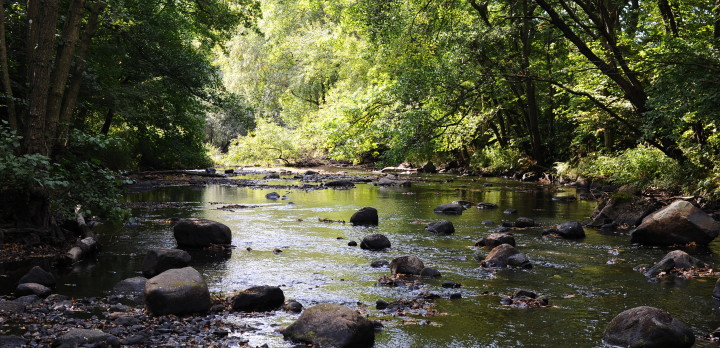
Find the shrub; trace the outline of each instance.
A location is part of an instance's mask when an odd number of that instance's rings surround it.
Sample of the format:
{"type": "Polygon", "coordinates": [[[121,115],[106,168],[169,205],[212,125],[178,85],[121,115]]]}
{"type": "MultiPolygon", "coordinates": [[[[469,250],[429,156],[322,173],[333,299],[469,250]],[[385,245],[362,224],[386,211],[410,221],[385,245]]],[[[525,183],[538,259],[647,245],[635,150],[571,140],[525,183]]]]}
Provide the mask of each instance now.
{"type": "Polygon", "coordinates": [[[520,150],[514,147],[501,148],[498,144],[495,144],[484,148],[482,150],[474,153],[471,158],[471,167],[494,172],[503,172],[527,169],[525,157],[520,150]]]}
{"type": "Polygon", "coordinates": [[[579,174],[587,177],[604,179],[619,185],[630,184],[638,185],[642,187],[653,187],[663,189],[677,189],[682,181],[678,163],[664,154],[660,150],[642,145],[635,148],[625,150],[615,155],[599,155],[595,157],[588,157],[581,161],[577,169],[579,174]]]}

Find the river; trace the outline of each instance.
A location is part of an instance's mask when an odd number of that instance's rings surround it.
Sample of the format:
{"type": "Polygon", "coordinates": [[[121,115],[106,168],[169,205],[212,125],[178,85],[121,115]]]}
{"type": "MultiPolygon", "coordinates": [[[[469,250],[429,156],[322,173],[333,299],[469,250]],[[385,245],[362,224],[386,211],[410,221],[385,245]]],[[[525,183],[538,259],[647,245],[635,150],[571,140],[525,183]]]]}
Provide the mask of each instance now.
{"type": "MultiPolygon", "coordinates": [[[[703,336],[720,326],[720,311],[711,296],[716,278],[706,278],[651,281],[633,268],[658,261],[670,250],[630,245],[629,236],[586,229],[587,237],[578,241],[541,237],[542,228],[569,220],[585,221],[598,203],[591,201],[555,202],[552,196],[578,196],[574,188],[522,183],[501,179],[434,175],[409,187],[382,187],[359,183],[353,189],[276,190],[220,185],[201,187],[168,187],[126,194],[127,202],[165,202],[133,209],[134,221],[122,226],[104,226],[100,230],[104,247],[98,262],[55,274],[60,279],[56,292],[74,297],[106,295],[119,280],[140,275],[142,259],[149,248],[175,248],[170,217],[196,217],[219,221],[232,228],[234,249],[227,253],[193,252],[192,265],[204,275],[211,292],[223,296],[256,285],[281,286],[286,298],[296,299],[306,307],[328,301],[364,310],[371,319],[381,320],[385,327],[376,335],[376,347],[601,347],[602,334],[609,321],[623,310],[642,305],[662,308],[691,327],[696,336],[703,336]],[[520,216],[532,218],[544,227],[513,231],[518,249],[530,258],[533,269],[482,270],[478,263],[489,251],[472,248],[478,239],[503,221],[513,221],[520,216]],[[376,286],[377,279],[390,273],[388,268],[370,268],[371,261],[386,260],[413,254],[443,274],[440,279],[424,279],[421,289],[376,286]],[[430,311],[418,310],[406,315],[391,315],[375,309],[376,300],[412,299],[425,291],[439,295],[430,311]],[[500,305],[501,298],[519,289],[533,290],[549,297],[549,307],[523,309],[500,305]],[[456,200],[497,203],[499,209],[483,210],[472,207],[459,216],[434,214],[433,207],[456,200]],[[347,244],[373,232],[388,236],[393,246],[384,252],[368,251],[347,244]],[[368,206],[378,209],[380,222],[378,227],[355,227],[346,222],[357,209],[368,206]],[[455,225],[456,233],[449,236],[428,234],[424,229],[425,223],[447,219],[455,225]],[[449,290],[440,286],[445,281],[459,282],[463,287],[449,290]],[[275,191],[286,197],[276,201],[265,199],[265,194],[275,191]],[[218,208],[234,204],[251,206],[226,210],[218,208]],[[517,209],[517,214],[503,215],[506,208],[517,209]],[[463,298],[450,300],[449,295],[459,292],[463,298]]],[[[241,319],[259,330],[244,334],[252,346],[291,347],[276,330],[290,324],[298,315],[277,311],[265,318],[241,319]]],[[[692,254],[711,265],[718,265],[719,242],[713,242],[708,250],[697,251],[692,254]]],[[[295,184],[288,180],[277,180],[268,184],[295,184]]]]}

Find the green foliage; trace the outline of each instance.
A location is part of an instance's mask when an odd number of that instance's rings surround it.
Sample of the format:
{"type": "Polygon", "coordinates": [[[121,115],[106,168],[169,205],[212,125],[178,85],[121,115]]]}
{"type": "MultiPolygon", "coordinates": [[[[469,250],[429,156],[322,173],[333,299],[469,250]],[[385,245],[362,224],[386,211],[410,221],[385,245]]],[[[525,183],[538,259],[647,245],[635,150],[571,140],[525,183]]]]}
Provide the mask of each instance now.
{"type": "Polygon", "coordinates": [[[657,149],[644,146],[622,151],[615,156],[601,155],[594,157],[585,157],[578,166],[578,173],[585,177],[605,179],[618,185],[632,184],[642,187],[652,187],[671,190],[675,190],[679,188],[678,184],[687,180],[686,174],[682,174],[682,169],[675,160],[671,159],[657,149]]]}
{"type": "Polygon", "coordinates": [[[474,153],[471,159],[471,166],[474,168],[492,172],[501,173],[520,170],[525,170],[529,169],[525,160],[525,156],[521,151],[514,147],[501,148],[497,143],[496,145],[483,148],[482,150],[474,153]]]}
{"type": "Polygon", "coordinates": [[[284,128],[275,123],[263,119],[259,119],[254,130],[244,136],[239,136],[231,142],[227,156],[225,160],[226,164],[249,165],[275,165],[279,164],[284,165],[290,165],[311,159],[310,155],[305,150],[300,134],[284,128]]]}
{"type": "Polygon", "coordinates": [[[18,136],[14,131],[7,130],[7,122],[3,121],[0,124],[0,191],[11,189],[21,191],[28,191],[34,188],[39,187],[50,190],[56,190],[69,186],[69,182],[65,181],[63,177],[54,172],[59,167],[51,163],[49,159],[45,156],[37,154],[22,154],[18,155],[22,137],[18,136]]]}

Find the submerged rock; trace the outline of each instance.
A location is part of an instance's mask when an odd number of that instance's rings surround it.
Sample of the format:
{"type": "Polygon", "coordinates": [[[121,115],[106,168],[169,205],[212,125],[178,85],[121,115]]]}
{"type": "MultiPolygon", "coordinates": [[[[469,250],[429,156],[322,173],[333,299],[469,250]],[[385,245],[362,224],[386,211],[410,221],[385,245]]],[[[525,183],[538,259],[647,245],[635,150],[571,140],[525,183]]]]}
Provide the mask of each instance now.
{"type": "Polygon", "coordinates": [[[498,207],[498,205],[493,203],[485,202],[481,202],[477,204],[477,208],[480,209],[497,209],[498,207]]]}
{"type": "Polygon", "coordinates": [[[691,243],[703,244],[704,245],[709,243],[716,237],[720,231],[720,222],[716,221],[709,215],[689,202],[685,201],[676,201],[668,206],[646,217],[638,227],[631,231],[631,242],[650,245],[670,246],[671,245],[683,245],[691,243]]]}
{"type": "Polygon", "coordinates": [[[423,263],[418,257],[414,256],[404,256],[393,259],[390,263],[391,274],[405,274],[420,275],[423,269],[425,268],[423,263]]]}
{"type": "Polygon", "coordinates": [[[145,303],[147,308],[150,313],[157,316],[171,314],[180,315],[196,313],[205,313],[210,309],[211,303],[208,287],[200,273],[192,267],[186,267],[179,269],[170,269],[148,280],[145,287],[145,303]]]}
{"type": "Polygon", "coordinates": [[[142,273],[144,277],[151,278],[169,269],[187,267],[191,259],[191,257],[189,253],[183,250],[175,249],[165,249],[160,248],[149,250],[143,260],[142,266],[142,273]]]}
{"type": "Polygon", "coordinates": [[[365,207],[360,209],[351,216],[350,221],[353,225],[360,226],[376,226],[379,222],[378,213],[377,209],[370,207],[365,207]]]}
{"type": "Polygon", "coordinates": [[[391,243],[389,239],[385,236],[381,234],[372,234],[364,237],[360,244],[361,249],[372,250],[383,250],[391,247],[391,243]]]}
{"type": "Polygon", "coordinates": [[[232,310],[246,312],[257,312],[270,311],[281,307],[285,300],[284,293],[279,287],[267,286],[255,286],[239,292],[230,299],[232,310]]]}
{"type": "Polygon", "coordinates": [[[426,225],[425,230],[431,233],[442,234],[446,235],[453,234],[455,231],[454,225],[450,221],[446,220],[442,220],[437,222],[433,222],[426,225]]]}
{"type": "MultiPolygon", "coordinates": [[[[272,192],[265,195],[266,199],[275,200],[279,199],[282,196],[276,192],[272,192]]],[[[279,176],[278,177],[279,179],[279,176]]]]}
{"type": "Polygon", "coordinates": [[[222,223],[205,219],[190,218],[192,219],[183,219],[177,222],[173,229],[175,238],[177,242],[178,246],[192,248],[203,248],[211,246],[213,244],[231,244],[232,236],[230,228],[222,223]]]}
{"type": "Polygon", "coordinates": [[[532,268],[532,265],[527,257],[509,244],[501,244],[491,250],[487,257],[481,262],[481,267],[494,268],[517,267],[526,268],[532,268]]]}
{"type": "Polygon", "coordinates": [[[116,284],[113,288],[113,294],[117,295],[134,297],[140,299],[142,299],[144,295],[145,286],[148,279],[144,277],[133,277],[122,280],[116,284]]]}
{"type": "Polygon", "coordinates": [[[22,283],[17,286],[15,290],[15,296],[19,297],[29,295],[35,295],[41,298],[47,297],[52,293],[51,289],[41,284],[35,283],[22,283]]]}
{"type": "Polygon", "coordinates": [[[691,347],[695,341],[695,337],[692,331],[683,323],[673,317],[669,313],[657,308],[645,306],[640,306],[622,312],[612,319],[604,333],[603,340],[607,345],[627,347],[655,347],[659,348],[670,347],[691,347]]]}
{"type": "Polygon", "coordinates": [[[298,342],[308,343],[321,347],[373,347],[375,338],[374,324],[357,312],[344,306],[333,304],[319,304],[305,310],[295,322],[282,331],[283,336],[287,339],[298,342]]]}

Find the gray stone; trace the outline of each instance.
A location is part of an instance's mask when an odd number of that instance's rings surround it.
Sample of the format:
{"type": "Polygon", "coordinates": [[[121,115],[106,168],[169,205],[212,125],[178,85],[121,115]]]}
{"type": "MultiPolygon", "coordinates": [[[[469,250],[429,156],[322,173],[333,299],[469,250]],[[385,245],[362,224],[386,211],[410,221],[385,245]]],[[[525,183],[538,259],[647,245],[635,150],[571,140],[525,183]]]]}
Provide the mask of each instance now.
{"type": "Polygon", "coordinates": [[[457,215],[461,215],[464,209],[465,209],[462,205],[458,204],[450,203],[446,203],[448,204],[443,204],[438,206],[434,208],[434,212],[437,213],[442,214],[457,215]]]}
{"type": "MultiPolygon", "coordinates": [[[[280,195],[276,192],[272,192],[265,195],[266,198],[272,200],[276,200],[280,198],[280,195]]],[[[278,177],[279,179],[279,176],[278,177]]]]}
{"type": "Polygon", "coordinates": [[[491,250],[487,257],[481,262],[481,267],[494,268],[517,267],[526,268],[531,268],[532,266],[528,258],[523,254],[519,252],[516,248],[509,244],[501,244],[491,250]]]}
{"type": "Polygon", "coordinates": [[[230,228],[222,223],[210,220],[193,218],[180,220],[174,227],[174,235],[179,247],[198,248],[203,248],[211,246],[213,244],[222,244],[224,245],[231,244],[232,236],[230,228]]]}
{"type": "Polygon", "coordinates": [[[169,269],[178,268],[183,268],[188,266],[191,259],[191,257],[189,253],[183,250],[175,249],[162,249],[152,249],[147,252],[142,264],[142,273],[144,277],[151,278],[169,269]]]}
{"type": "Polygon", "coordinates": [[[355,311],[344,306],[333,304],[319,304],[305,310],[295,322],[282,331],[284,337],[293,341],[312,344],[321,347],[336,347],[340,348],[351,347],[373,347],[375,339],[375,333],[373,323],[355,311]]]}
{"type": "Polygon", "coordinates": [[[113,288],[113,293],[117,295],[132,296],[144,297],[145,286],[148,279],[144,277],[134,277],[122,280],[116,284],[113,288]]]}
{"type": "Polygon", "coordinates": [[[26,339],[15,335],[2,335],[4,336],[0,336],[0,347],[4,348],[17,347],[24,347],[30,342],[26,339]]]}
{"type": "Polygon", "coordinates": [[[23,303],[15,301],[11,301],[5,300],[0,299],[0,312],[1,312],[24,313],[25,311],[26,305],[23,303]]]}
{"type": "Polygon", "coordinates": [[[662,272],[666,272],[676,268],[679,269],[689,269],[704,264],[698,259],[691,256],[685,252],[680,250],[675,250],[670,252],[657,263],[648,269],[644,274],[646,277],[654,277],[662,272]]]}
{"type": "Polygon", "coordinates": [[[503,233],[492,233],[486,236],[485,236],[477,242],[476,242],[475,246],[484,247],[491,249],[502,244],[507,244],[515,246],[516,244],[513,234],[503,233]]]}
{"type": "Polygon", "coordinates": [[[55,288],[56,282],[52,274],[44,270],[38,266],[34,266],[30,271],[20,278],[17,284],[30,283],[35,283],[43,285],[50,288],[55,288]]]}
{"type": "Polygon", "coordinates": [[[631,231],[631,242],[649,245],[658,245],[662,246],[679,245],[683,245],[693,243],[705,245],[709,243],[717,236],[720,231],[720,222],[716,221],[709,215],[689,202],[685,201],[676,201],[668,206],[646,217],[638,227],[631,231]]]}
{"type": "Polygon", "coordinates": [[[54,344],[56,346],[64,346],[73,347],[91,345],[89,346],[117,347],[121,346],[118,338],[102,331],[94,329],[79,329],[75,328],[70,330],[57,339],[54,344]]]}
{"type": "Polygon", "coordinates": [[[393,259],[390,263],[391,274],[403,274],[420,275],[421,271],[425,268],[423,263],[418,257],[414,256],[404,256],[393,259]]]}
{"type": "Polygon", "coordinates": [[[497,209],[498,207],[498,205],[493,203],[485,202],[481,202],[477,204],[477,208],[480,209],[497,209]]]}
{"type": "Polygon", "coordinates": [[[568,239],[574,239],[585,238],[586,235],[582,226],[579,222],[575,221],[568,221],[560,224],[556,227],[558,235],[559,235],[563,238],[568,239]]]}
{"type": "Polygon", "coordinates": [[[255,286],[242,291],[236,294],[230,299],[232,310],[246,312],[257,312],[270,311],[278,308],[282,306],[285,300],[284,293],[279,287],[267,286],[255,286]]]}
{"type": "Polygon", "coordinates": [[[520,228],[525,228],[532,227],[536,226],[536,222],[533,219],[525,217],[518,217],[513,225],[513,227],[520,228]]]}
{"type": "Polygon", "coordinates": [[[35,283],[20,283],[16,288],[14,293],[18,297],[29,295],[35,295],[41,298],[46,298],[52,293],[51,289],[41,284],[35,283]]]}
{"type": "Polygon", "coordinates": [[[638,226],[645,217],[658,209],[658,203],[654,201],[644,200],[640,197],[633,195],[629,194],[622,194],[601,202],[596,208],[591,217],[592,221],[591,225],[595,227],[610,223],[615,223],[619,225],[638,226]]]}
{"type": "Polygon", "coordinates": [[[372,234],[364,237],[360,244],[361,249],[372,250],[383,250],[391,247],[391,243],[387,237],[381,234],[372,234]]]}
{"type": "Polygon", "coordinates": [[[147,308],[150,313],[157,316],[171,314],[179,315],[197,313],[206,313],[209,309],[211,305],[209,290],[201,274],[196,270],[190,267],[186,267],[179,269],[171,269],[160,274],[148,280],[145,287],[145,303],[147,308]]]}
{"type": "Polygon", "coordinates": [[[441,277],[441,274],[437,269],[426,267],[421,270],[420,275],[421,277],[426,278],[437,278],[441,277]]]}
{"type": "Polygon", "coordinates": [[[455,231],[454,225],[450,221],[446,220],[442,220],[437,222],[433,222],[426,225],[425,230],[431,233],[442,234],[446,235],[453,234],[455,231]]]}
{"type": "Polygon", "coordinates": [[[690,328],[661,309],[646,306],[642,306],[626,310],[617,315],[609,324],[604,333],[603,342],[611,346],[659,348],[670,347],[692,347],[695,341],[695,336],[690,328]]]}

